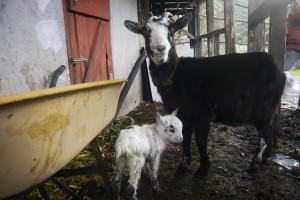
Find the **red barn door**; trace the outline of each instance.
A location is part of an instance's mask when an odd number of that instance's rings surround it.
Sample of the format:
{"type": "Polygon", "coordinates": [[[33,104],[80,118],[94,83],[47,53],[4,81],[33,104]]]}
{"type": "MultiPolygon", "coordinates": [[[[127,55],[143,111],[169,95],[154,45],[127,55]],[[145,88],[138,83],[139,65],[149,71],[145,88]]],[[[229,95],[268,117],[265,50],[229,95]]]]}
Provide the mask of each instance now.
{"type": "Polygon", "coordinates": [[[110,27],[110,11],[109,0],[62,0],[63,4],[65,23],[67,46],[69,62],[69,66],[71,83],[73,84],[85,82],[90,82],[110,79],[113,73],[112,66],[111,44],[110,27]]]}

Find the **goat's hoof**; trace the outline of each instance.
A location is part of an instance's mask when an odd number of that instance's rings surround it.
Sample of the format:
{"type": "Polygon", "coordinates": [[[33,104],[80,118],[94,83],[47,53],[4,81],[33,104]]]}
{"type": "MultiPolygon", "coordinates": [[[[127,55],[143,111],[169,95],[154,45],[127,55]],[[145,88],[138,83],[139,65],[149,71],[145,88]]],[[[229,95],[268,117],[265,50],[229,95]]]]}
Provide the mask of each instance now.
{"type": "Polygon", "coordinates": [[[247,173],[256,173],[260,167],[261,165],[261,161],[255,160],[253,160],[250,164],[249,169],[248,167],[247,173]]]}
{"type": "Polygon", "coordinates": [[[114,200],[121,200],[120,195],[115,195],[114,198],[114,200]]]}
{"type": "Polygon", "coordinates": [[[159,187],[157,188],[153,188],[153,192],[156,194],[160,194],[162,191],[163,190],[159,187]]]}
{"type": "Polygon", "coordinates": [[[133,200],[138,200],[137,196],[133,196],[132,199],[133,200]]]}
{"type": "Polygon", "coordinates": [[[176,174],[179,175],[185,175],[187,172],[189,168],[189,166],[185,165],[184,165],[181,163],[176,170],[176,174]]]}
{"type": "Polygon", "coordinates": [[[191,160],[192,162],[191,158],[188,158],[184,157],[182,161],[178,167],[176,171],[176,174],[179,175],[185,175],[189,168],[190,168],[191,160]]]}
{"type": "Polygon", "coordinates": [[[206,177],[208,174],[208,168],[206,167],[202,167],[200,166],[197,170],[194,176],[195,178],[199,178],[206,177]]]}
{"type": "Polygon", "coordinates": [[[128,185],[127,190],[126,188],[126,193],[128,197],[132,197],[132,199],[134,199],[134,195],[135,191],[134,187],[132,185],[128,185]]]}

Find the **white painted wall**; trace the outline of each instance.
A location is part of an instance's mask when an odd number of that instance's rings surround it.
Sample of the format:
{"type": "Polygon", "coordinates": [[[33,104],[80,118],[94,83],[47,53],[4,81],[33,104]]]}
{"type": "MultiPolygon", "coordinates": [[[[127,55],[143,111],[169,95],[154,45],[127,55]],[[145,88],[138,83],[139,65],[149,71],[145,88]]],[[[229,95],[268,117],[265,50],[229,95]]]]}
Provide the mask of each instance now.
{"type": "MultiPolygon", "coordinates": [[[[61,65],[68,66],[66,41],[65,37],[64,20],[61,0],[28,0],[24,1],[16,0],[0,0],[0,68],[0,96],[45,88],[49,87],[50,75],[61,65]]],[[[135,62],[139,56],[139,49],[144,46],[144,40],[142,36],[133,33],[126,29],[124,25],[124,20],[128,19],[134,21],[138,21],[137,10],[137,0],[131,0],[121,1],[119,0],[110,0],[112,49],[114,72],[114,79],[127,78],[135,62]]],[[[141,73],[139,73],[136,78],[124,103],[119,116],[123,116],[142,102],[141,73]]],[[[179,56],[192,56],[192,51],[188,44],[176,46],[179,56]]],[[[68,68],[59,78],[57,86],[70,85],[68,68]]],[[[152,89],[154,100],[161,100],[155,88],[152,84],[152,89]]]]}
{"type": "MultiPolygon", "coordinates": [[[[50,79],[49,75],[57,69],[61,65],[67,65],[67,54],[65,36],[63,12],[61,0],[56,1],[46,0],[28,0],[24,1],[16,0],[1,0],[0,3],[0,65],[0,95],[5,95],[44,88],[49,86],[50,79]]],[[[68,70],[66,70],[60,77],[57,85],[60,86],[70,84],[68,70]]]]}
{"type": "MultiPolygon", "coordinates": [[[[140,36],[131,32],[124,26],[124,22],[126,19],[138,22],[137,1],[135,0],[127,0],[123,1],[117,0],[110,0],[111,22],[111,34],[112,50],[114,73],[114,79],[123,78],[127,78],[134,64],[140,55],[139,50],[144,44],[142,36],[140,36]]],[[[123,105],[119,115],[123,115],[126,114],[141,103],[142,99],[141,77],[141,73],[139,72],[131,88],[123,105]]]]}

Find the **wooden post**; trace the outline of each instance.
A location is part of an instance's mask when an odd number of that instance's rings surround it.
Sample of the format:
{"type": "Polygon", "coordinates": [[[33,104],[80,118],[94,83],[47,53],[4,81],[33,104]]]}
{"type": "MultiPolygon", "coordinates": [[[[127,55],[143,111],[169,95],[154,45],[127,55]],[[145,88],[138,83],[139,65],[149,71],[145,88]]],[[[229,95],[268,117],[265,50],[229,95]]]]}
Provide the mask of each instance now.
{"type": "Polygon", "coordinates": [[[215,35],[214,38],[214,55],[216,55],[214,56],[219,55],[220,45],[219,41],[220,43],[220,35],[218,34],[219,35],[215,35]]]}
{"type": "MultiPolygon", "coordinates": [[[[214,29],[214,0],[207,0],[206,3],[206,8],[207,26],[207,33],[209,33],[213,31],[214,29]]],[[[214,37],[209,37],[208,40],[208,55],[209,57],[214,55],[214,37]]]]}
{"type": "MultiPolygon", "coordinates": [[[[270,19],[270,38],[269,53],[273,55],[276,60],[282,71],[284,70],[284,58],[286,45],[285,43],[286,29],[287,7],[286,5],[280,4],[275,4],[270,13],[271,14],[270,19]]],[[[273,139],[273,146],[276,147],[277,145],[277,137],[279,132],[280,124],[280,104],[279,104],[277,109],[278,109],[272,125],[273,139]]]]}
{"type": "MultiPolygon", "coordinates": [[[[195,35],[196,37],[200,35],[201,31],[200,22],[200,10],[201,4],[199,0],[197,0],[195,3],[195,7],[194,12],[195,22],[194,27],[195,25],[195,35]]],[[[194,51],[194,57],[199,58],[201,57],[202,51],[202,40],[198,38],[198,39],[195,40],[194,51]]]]}
{"type": "MultiPolygon", "coordinates": [[[[261,23],[253,23],[249,22],[248,27],[248,52],[264,51],[265,37],[265,26],[264,21],[259,22],[261,23]]],[[[248,3],[248,15],[250,19],[250,16],[257,8],[263,1],[264,0],[249,0],[248,3]]]]}
{"type": "Polygon", "coordinates": [[[225,54],[233,53],[236,51],[235,46],[235,23],[234,25],[235,17],[234,11],[235,9],[235,0],[227,0],[225,1],[224,2],[224,16],[226,32],[225,33],[225,54]]]}

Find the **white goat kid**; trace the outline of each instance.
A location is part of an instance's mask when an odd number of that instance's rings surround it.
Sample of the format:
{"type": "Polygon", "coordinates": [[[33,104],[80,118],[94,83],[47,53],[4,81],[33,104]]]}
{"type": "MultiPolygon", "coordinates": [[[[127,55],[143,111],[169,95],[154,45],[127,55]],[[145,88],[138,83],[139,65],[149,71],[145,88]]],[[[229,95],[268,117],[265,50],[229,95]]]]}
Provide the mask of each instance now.
{"type": "Polygon", "coordinates": [[[123,170],[127,165],[129,172],[129,181],[128,191],[132,199],[137,199],[137,189],[142,170],[149,174],[153,189],[156,191],[160,191],[160,189],[157,177],[160,160],[160,157],[167,144],[172,143],[177,143],[182,142],[183,138],[182,133],[182,123],[176,116],[178,110],[174,110],[171,115],[161,116],[157,111],[156,116],[156,122],[155,124],[139,126],[133,126],[128,129],[121,130],[121,131],[115,145],[116,161],[115,186],[114,185],[115,197],[116,199],[120,199],[119,195],[123,170]]]}

